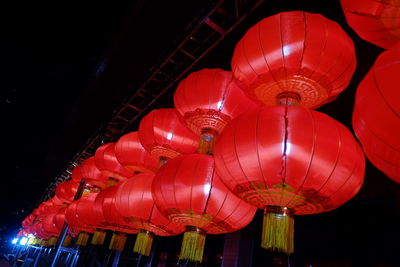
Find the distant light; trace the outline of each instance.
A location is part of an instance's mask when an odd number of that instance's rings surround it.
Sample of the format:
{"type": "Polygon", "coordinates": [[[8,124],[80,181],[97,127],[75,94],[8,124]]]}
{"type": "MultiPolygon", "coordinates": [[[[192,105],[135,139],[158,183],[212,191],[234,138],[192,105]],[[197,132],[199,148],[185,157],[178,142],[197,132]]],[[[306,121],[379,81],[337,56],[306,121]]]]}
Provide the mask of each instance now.
{"type": "Polygon", "coordinates": [[[12,238],[12,244],[16,244],[18,242],[18,238],[14,238],[13,240],[12,238]]]}
{"type": "Polygon", "coordinates": [[[19,243],[21,245],[26,245],[28,240],[28,238],[26,237],[22,237],[19,243]]]}
{"type": "Polygon", "coordinates": [[[167,139],[170,140],[172,139],[173,135],[171,132],[167,134],[167,139]]]}

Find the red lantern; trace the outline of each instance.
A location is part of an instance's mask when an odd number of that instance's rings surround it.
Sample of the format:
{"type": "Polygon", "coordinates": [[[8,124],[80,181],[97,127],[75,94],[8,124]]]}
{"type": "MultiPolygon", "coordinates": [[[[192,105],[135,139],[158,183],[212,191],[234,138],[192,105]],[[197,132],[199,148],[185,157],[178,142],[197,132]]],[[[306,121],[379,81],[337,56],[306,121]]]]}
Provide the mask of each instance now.
{"type": "Polygon", "coordinates": [[[216,174],[214,168],[214,160],[212,156],[201,154],[193,154],[177,157],[169,161],[159,169],[153,182],[152,189],[154,201],[161,212],[171,221],[177,225],[186,226],[180,257],[180,259],[187,259],[201,262],[202,258],[205,239],[205,233],[216,234],[221,234],[235,231],[244,227],[252,220],[256,209],[238,198],[229,191],[216,174]]]}
{"type": "Polygon", "coordinates": [[[101,146],[97,149],[94,157],[95,159],[96,166],[102,173],[110,178],[109,185],[112,185],[121,180],[125,180],[128,177],[132,176],[133,174],[124,168],[118,161],[115,155],[114,146],[115,148],[115,143],[108,143],[101,146]]]}
{"type": "Polygon", "coordinates": [[[338,94],[346,88],[350,81],[356,66],[356,59],[354,45],[352,41],[338,24],[320,15],[299,11],[284,12],[264,19],[248,30],[236,46],[231,64],[234,76],[238,81],[240,86],[251,96],[265,104],[278,104],[288,95],[299,102],[302,107],[316,108],[336,98],[338,94]]]}
{"type": "Polygon", "coordinates": [[[158,163],[143,147],[140,141],[139,137],[138,132],[131,132],[121,137],[115,145],[115,154],[118,160],[126,169],[132,173],[153,173],[156,171],[158,163]]]}
{"type": "Polygon", "coordinates": [[[198,145],[198,138],[191,132],[187,128],[180,120],[174,109],[159,109],[152,111],[142,119],[139,128],[139,135],[140,141],[144,148],[158,161],[164,162],[181,154],[190,154],[196,152],[198,145]]]}
{"type": "Polygon", "coordinates": [[[363,39],[369,42],[386,49],[390,48],[400,41],[400,6],[398,0],[340,0],[347,22],[354,31],[363,39]]]}
{"type": "Polygon", "coordinates": [[[55,192],[55,194],[57,198],[65,203],[71,203],[73,200],[75,196],[79,186],[75,181],[71,180],[60,183],[60,184],[57,185],[55,192]]]}
{"type": "Polygon", "coordinates": [[[175,108],[184,119],[187,126],[197,135],[201,137],[199,149],[200,153],[212,153],[212,148],[215,141],[215,137],[221,133],[227,122],[246,111],[256,108],[257,104],[250,100],[233,81],[232,72],[219,69],[202,69],[204,70],[192,73],[186,78],[180,82],[175,92],[174,99],[175,108]],[[211,147],[207,150],[207,144],[211,147]]]}
{"type": "Polygon", "coordinates": [[[116,207],[116,195],[119,185],[108,188],[102,191],[98,194],[92,207],[94,210],[96,218],[102,220],[100,222],[101,228],[108,229],[115,231],[110,244],[109,248],[115,250],[123,250],[126,241],[126,237],[125,233],[134,234],[138,232],[132,225],[129,221],[124,220],[122,216],[118,211],[116,207]]]}
{"type": "Polygon", "coordinates": [[[108,176],[105,175],[97,168],[94,157],[89,157],[89,158],[85,160],[77,167],[74,170],[78,168],[81,174],[80,176],[85,179],[85,189],[95,192],[106,187],[106,184],[108,180],[108,176]]]}
{"type": "Polygon", "coordinates": [[[173,224],[161,214],[155,205],[151,190],[151,186],[154,178],[154,174],[139,174],[118,185],[115,200],[116,207],[119,213],[123,216],[125,221],[129,221],[133,227],[140,230],[135,243],[134,249],[133,251],[143,255],[149,256],[154,235],[165,236],[169,236],[178,234],[184,231],[183,227],[173,224]]]}
{"type": "Polygon", "coordinates": [[[371,162],[393,180],[400,184],[400,115],[400,94],[398,86],[400,80],[399,76],[400,70],[400,44],[382,53],[377,59],[371,69],[360,84],[357,90],[353,116],[353,127],[355,132],[363,147],[365,153],[371,162]]]}
{"type": "Polygon", "coordinates": [[[231,121],[226,127],[215,147],[215,155],[217,170],[224,182],[234,194],[251,204],[261,209],[265,209],[262,247],[289,253],[293,253],[293,223],[292,214],[312,214],[332,210],[342,205],[354,196],[362,186],[365,163],[362,151],[358,144],[348,129],[338,122],[326,115],[306,108],[286,106],[266,106],[258,111],[245,114],[231,121]],[[280,221],[274,220],[277,216],[286,218],[280,221]],[[286,236],[279,235],[283,232],[287,232],[286,236]]]}

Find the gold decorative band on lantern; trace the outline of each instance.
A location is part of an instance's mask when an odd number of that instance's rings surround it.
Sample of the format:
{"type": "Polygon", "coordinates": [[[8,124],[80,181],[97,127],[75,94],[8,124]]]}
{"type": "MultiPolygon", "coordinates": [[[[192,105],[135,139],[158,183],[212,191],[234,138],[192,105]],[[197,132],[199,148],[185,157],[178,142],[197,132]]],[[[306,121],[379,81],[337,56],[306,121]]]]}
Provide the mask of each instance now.
{"type": "Polygon", "coordinates": [[[206,128],[202,129],[199,142],[198,153],[203,154],[213,155],[213,153],[214,145],[218,136],[218,132],[216,130],[209,128],[206,128]]]}
{"type": "Polygon", "coordinates": [[[93,235],[91,242],[92,245],[103,245],[105,239],[106,233],[106,231],[102,230],[96,230],[94,234],[93,235]]]}
{"type": "Polygon", "coordinates": [[[136,238],[135,244],[133,249],[134,250],[132,251],[145,256],[149,256],[150,254],[151,249],[154,236],[154,234],[153,232],[142,229],[141,228],[136,238]]]}
{"type": "Polygon", "coordinates": [[[206,232],[202,229],[194,226],[186,226],[186,230],[183,237],[182,245],[180,254],[179,259],[182,260],[187,260],[195,262],[202,262],[206,236],[206,232]]]}
{"type": "Polygon", "coordinates": [[[112,237],[109,245],[109,249],[112,250],[122,251],[124,249],[127,237],[126,236],[124,233],[116,232],[115,232],[112,237]]]}
{"type": "Polygon", "coordinates": [[[294,92],[282,92],[277,95],[277,103],[280,105],[297,106],[299,105],[301,100],[301,96],[298,93],[294,92]]]}
{"type": "Polygon", "coordinates": [[[86,246],[89,238],[89,234],[85,232],[80,232],[78,236],[76,241],[76,245],[81,246],[86,246]]]}
{"type": "Polygon", "coordinates": [[[289,255],[294,252],[294,214],[292,209],[286,207],[274,206],[267,206],[265,209],[264,216],[261,246],[266,249],[280,252],[285,253],[289,255]]]}

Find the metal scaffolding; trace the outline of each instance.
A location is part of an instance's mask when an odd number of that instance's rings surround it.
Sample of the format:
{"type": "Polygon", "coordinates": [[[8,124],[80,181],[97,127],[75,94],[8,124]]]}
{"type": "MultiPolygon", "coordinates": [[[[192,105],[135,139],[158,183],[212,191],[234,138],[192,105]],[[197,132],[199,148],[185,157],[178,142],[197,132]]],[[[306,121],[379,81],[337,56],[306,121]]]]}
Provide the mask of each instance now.
{"type": "Polygon", "coordinates": [[[206,55],[219,43],[265,0],[220,0],[203,16],[195,23],[194,23],[189,31],[168,56],[151,68],[148,76],[144,82],[140,85],[133,95],[128,96],[114,112],[112,118],[104,123],[85,144],[82,149],[70,162],[64,171],[50,184],[42,198],[41,201],[50,198],[53,194],[57,184],[70,178],[72,170],[84,160],[94,154],[96,150],[101,144],[114,141],[136,120],[140,119],[142,115],[152,107],[152,105],[189,71],[196,63],[206,55]]]}

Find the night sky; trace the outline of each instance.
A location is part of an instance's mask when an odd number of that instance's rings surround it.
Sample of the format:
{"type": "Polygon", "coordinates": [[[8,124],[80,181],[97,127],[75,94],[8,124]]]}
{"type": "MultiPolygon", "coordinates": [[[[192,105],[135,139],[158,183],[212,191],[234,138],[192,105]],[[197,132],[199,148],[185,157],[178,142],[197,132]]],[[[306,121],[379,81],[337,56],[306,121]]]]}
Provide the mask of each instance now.
{"type": "MultiPolygon", "coordinates": [[[[138,0],[127,2],[113,1],[106,4],[98,1],[81,1],[85,4],[55,1],[50,4],[33,3],[29,4],[13,3],[0,8],[1,31],[0,54],[0,91],[2,151],[1,155],[2,185],[0,189],[0,237],[4,239],[16,233],[21,222],[37,205],[46,188],[66,167],[69,162],[101,124],[112,116],[112,112],[125,97],[133,94],[149,72],[150,68],[171,49],[190,23],[217,1],[177,1],[138,0]]],[[[358,195],[351,201],[335,211],[319,215],[296,217],[296,253],[304,264],[311,260],[324,262],[331,261],[347,263],[397,263],[400,216],[400,186],[388,178],[368,162],[366,170],[365,182],[358,195]]],[[[266,0],[248,19],[241,24],[190,71],[218,67],[228,70],[235,44],[247,29],[263,18],[283,11],[300,10],[322,14],[340,24],[355,42],[358,65],[350,86],[335,101],[318,109],[351,128],[351,118],[355,89],[376,58],[383,50],[360,39],[346,23],[338,0],[303,1],[285,0],[266,0]]],[[[150,108],[171,107],[174,87],[150,108]]],[[[260,216],[248,227],[254,227],[257,236],[262,231],[259,226],[260,216]]],[[[257,249],[256,257],[263,257],[263,251],[257,249]]],[[[130,127],[136,128],[139,120],[130,127]]]]}

